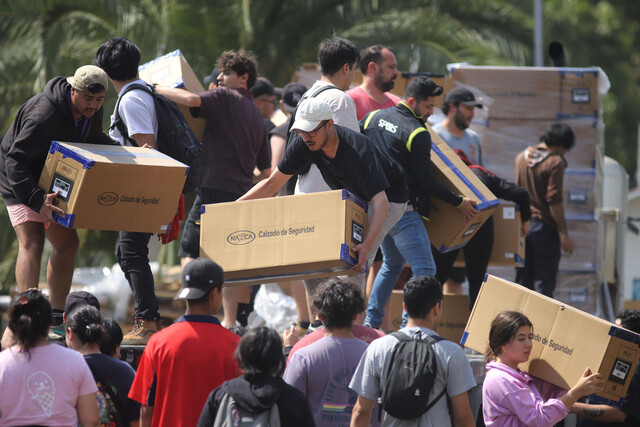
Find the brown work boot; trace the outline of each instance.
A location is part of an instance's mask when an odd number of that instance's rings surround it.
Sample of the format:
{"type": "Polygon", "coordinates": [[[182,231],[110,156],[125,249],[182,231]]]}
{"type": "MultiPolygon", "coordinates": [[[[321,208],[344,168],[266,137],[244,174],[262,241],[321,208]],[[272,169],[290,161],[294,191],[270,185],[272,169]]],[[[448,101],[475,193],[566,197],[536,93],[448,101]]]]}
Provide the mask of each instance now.
{"type": "Polygon", "coordinates": [[[153,320],[149,319],[135,319],[135,324],[132,330],[124,336],[121,345],[145,345],[148,341],[151,335],[158,331],[157,322],[153,320]]]}

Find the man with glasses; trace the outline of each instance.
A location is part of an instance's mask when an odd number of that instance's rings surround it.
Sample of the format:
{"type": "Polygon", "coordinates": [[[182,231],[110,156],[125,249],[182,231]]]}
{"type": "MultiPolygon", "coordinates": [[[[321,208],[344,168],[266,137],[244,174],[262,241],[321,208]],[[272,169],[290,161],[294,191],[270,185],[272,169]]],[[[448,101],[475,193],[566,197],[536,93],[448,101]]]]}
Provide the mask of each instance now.
{"type": "Polygon", "coordinates": [[[277,108],[278,104],[277,96],[282,94],[282,90],[279,88],[275,88],[269,79],[263,77],[259,77],[253,87],[250,88],[250,91],[253,95],[253,99],[261,114],[262,114],[267,134],[275,128],[275,124],[271,120],[271,119],[277,108]]]}
{"type": "Polygon", "coordinates": [[[260,182],[238,200],[244,200],[268,197],[276,193],[289,178],[310,162],[315,164],[325,180],[333,190],[345,188],[357,196],[369,202],[369,222],[363,242],[354,248],[358,255],[358,263],[352,267],[356,272],[364,272],[367,264],[372,262],[378,247],[386,234],[402,216],[407,205],[408,193],[404,173],[399,165],[375,146],[368,138],[361,134],[334,124],[332,110],[328,103],[316,98],[307,98],[299,104],[292,130],[297,134],[290,142],[280,163],[267,179],[260,182]]]}

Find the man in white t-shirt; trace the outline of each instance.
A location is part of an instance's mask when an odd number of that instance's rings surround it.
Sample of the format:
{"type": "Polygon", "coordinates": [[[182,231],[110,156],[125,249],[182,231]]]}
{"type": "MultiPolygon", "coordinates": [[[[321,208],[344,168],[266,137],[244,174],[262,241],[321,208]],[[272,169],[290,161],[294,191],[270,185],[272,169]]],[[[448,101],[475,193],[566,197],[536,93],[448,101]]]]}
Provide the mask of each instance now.
{"type": "MultiPolygon", "coordinates": [[[[114,37],[103,43],[98,50],[94,62],[106,72],[118,94],[117,112],[127,131],[125,136],[116,126],[110,130],[110,136],[122,145],[156,148],[158,125],[153,96],[142,90],[126,90],[132,84],[146,84],[146,82],[138,78],[138,67],[140,60],[140,51],[134,43],[121,37],[114,37]]],[[[132,290],[134,298],[134,329],[124,336],[122,344],[146,344],[150,336],[158,330],[160,325],[160,318],[154,286],[154,279],[149,265],[148,246],[152,233],[127,232],[121,231],[118,235],[116,254],[120,266],[132,290]]],[[[112,125],[116,117],[116,110],[111,118],[112,125]]]]}

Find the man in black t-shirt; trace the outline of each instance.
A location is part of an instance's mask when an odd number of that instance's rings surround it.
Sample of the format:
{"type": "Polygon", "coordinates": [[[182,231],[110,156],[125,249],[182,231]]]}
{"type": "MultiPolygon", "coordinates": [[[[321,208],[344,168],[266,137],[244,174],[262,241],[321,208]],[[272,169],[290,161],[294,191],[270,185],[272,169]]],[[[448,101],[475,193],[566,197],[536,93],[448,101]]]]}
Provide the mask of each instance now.
{"type": "Polygon", "coordinates": [[[367,260],[370,264],[382,240],[388,231],[403,215],[408,199],[408,191],[403,171],[397,163],[382,152],[365,136],[334,124],[333,113],[329,104],[316,98],[308,98],[300,103],[292,129],[298,135],[287,148],[283,158],[268,179],[261,181],[238,200],[246,200],[267,197],[275,193],[294,174],[310,162],[315,163],[328,185],[333,189],[346,189],[362,199],[369,201],[369,225],[363,242],[354,248],[358,255],[358,263],[352,268],[360,273],[366,270],[367,260]]]}

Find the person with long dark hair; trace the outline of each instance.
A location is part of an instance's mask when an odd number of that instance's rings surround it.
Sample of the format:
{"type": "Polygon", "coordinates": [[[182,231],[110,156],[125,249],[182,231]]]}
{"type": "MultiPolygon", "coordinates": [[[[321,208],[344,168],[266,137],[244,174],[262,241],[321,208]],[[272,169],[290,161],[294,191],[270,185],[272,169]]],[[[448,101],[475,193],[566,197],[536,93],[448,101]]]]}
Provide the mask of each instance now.
{"type": "Polygon", "coordinates": [[[108,338],[108,333],[103,325],[100,313],[96,308],[87,305],[74,310],[66,320],[66,342],[68,347],[82,354],[91,371],[98,388],[97,397],[101,424],[114,427],[126,426],[135,427],[139,426],[140,405],[127,397],[130,388],[136,373],[129,364],[102,353],[99,346],[108,338]]]}
{"type": "Polygon", "coordinates": [[[87,364],[77,352],[47,341],[52,315],[52,307],[47,298],[37,289],[30,289],[16,296],[9,307],[9,327],[13,333],[14,344],[0,354],[0,425],[66,425],[99,426],[99,420],[96,399],[97,388],[87,364]]]}
{"type": "Polygon", "coordinates": [[[315,426],[314,419],[306,397],[297,389],[285,383],[280,377],[285,365],[285,359],[282,350],[282,339],[276,331],[270,328],[262,326],[251,329],[244,334],[235,352],[236,360],[244,375],[225,382],[210,394],[205,404],[198,423],[198,427],[208,427],[213,426],[217,416],[224,416],[218,412],[228,409],[220,404],[228,394],[242,410],[255,415],[268,411],[273,405],[277,405],[281,427],[315,426]]]}
{"type": "Polygon", "coordinates": [[[603,390],[603,379],[599,373],[592,374],[588,367],[576,384],[568,392],[543,380],[531,376],[517,366],[528,361],[532,348],[533,324],[524,314],[514,311],[503,311],[496,316],[492,322],[489,334],[489,344],[486,352],[487,372],[483,385],[483,418],[486,426],[552,426],[566,417],[572,405],[580,398],[603,390]]]}

